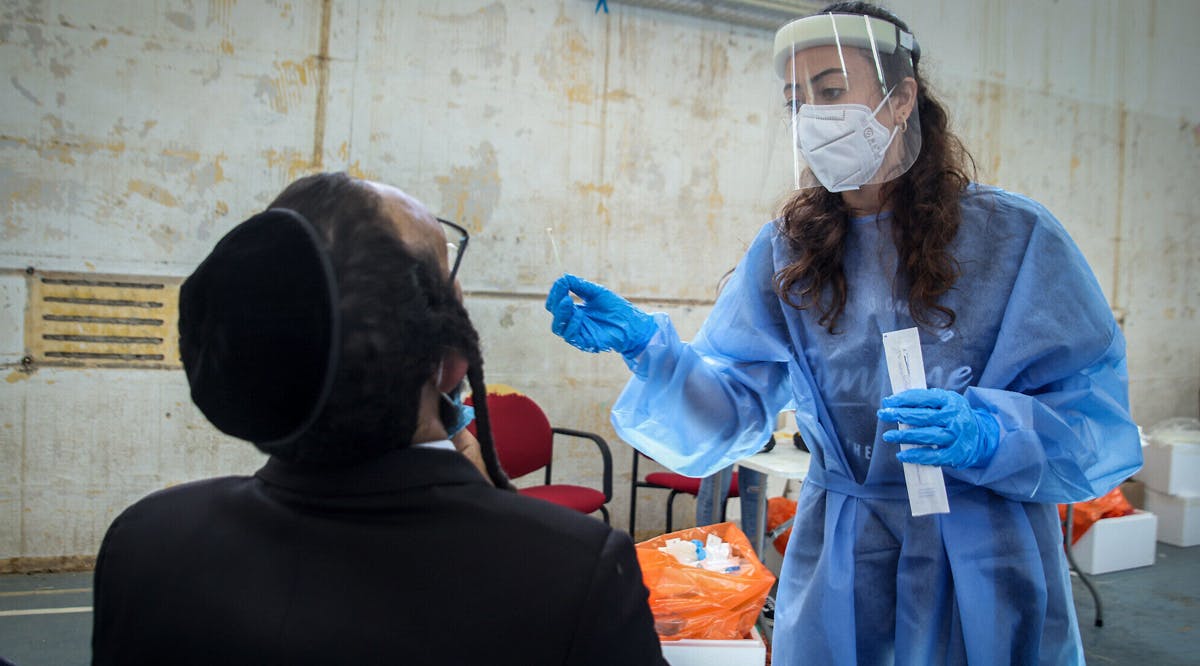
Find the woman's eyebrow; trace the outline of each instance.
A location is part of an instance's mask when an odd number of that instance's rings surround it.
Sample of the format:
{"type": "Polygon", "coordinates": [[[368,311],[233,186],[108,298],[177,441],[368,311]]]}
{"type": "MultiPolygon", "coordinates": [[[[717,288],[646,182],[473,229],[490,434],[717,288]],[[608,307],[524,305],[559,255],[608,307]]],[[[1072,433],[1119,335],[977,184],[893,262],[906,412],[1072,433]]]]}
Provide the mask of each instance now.
{"type": "Polygon", "coordinates": [[[840,68],[834,67],[825,70],[810,78],[810,84],[815,85],[819,79],[827,75],[835,73],[844,75],[844,71],[840,68]]]}

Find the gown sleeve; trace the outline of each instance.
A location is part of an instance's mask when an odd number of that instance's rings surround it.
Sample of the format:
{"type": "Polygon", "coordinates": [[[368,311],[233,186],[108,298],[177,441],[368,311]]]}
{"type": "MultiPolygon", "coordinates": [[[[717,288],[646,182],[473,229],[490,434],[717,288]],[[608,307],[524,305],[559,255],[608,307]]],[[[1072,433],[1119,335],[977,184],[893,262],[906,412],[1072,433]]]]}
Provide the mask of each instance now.
{"type": "Polygon", "coordinates": [[[1037,217],[1001,321],[994,347],[977,384],[964,393],[973,407],[986,411],[998,420],[1000,431],[996,454],[986,467],[960,470],[946,469],[947,475],[987,488],[1016,501],[1067,503],[1103,495],[1141,467],[1140,437],[1130,415],[1124,338],[1086,260],[1057,220],[1041,206],[1024,199],[1026,206],[1009,214],[1029,214],[1037,217]]]}
{"type": "Polygon", "coordinates": [[[666,314],[654,314],[659,329],[640,356],[627,361],[634,374],[612,408],[611,421],[618,434],[627,442],[661,464],[677,472],[696,477],[704,477],[760,450],[774,429],[776,414],[791,401],[787,367],[792,355],[785,324],[773,286],[772,238],[776,232],[774,224],[767,224],[750,246],[692,344],[681,342],[666,314]]]}

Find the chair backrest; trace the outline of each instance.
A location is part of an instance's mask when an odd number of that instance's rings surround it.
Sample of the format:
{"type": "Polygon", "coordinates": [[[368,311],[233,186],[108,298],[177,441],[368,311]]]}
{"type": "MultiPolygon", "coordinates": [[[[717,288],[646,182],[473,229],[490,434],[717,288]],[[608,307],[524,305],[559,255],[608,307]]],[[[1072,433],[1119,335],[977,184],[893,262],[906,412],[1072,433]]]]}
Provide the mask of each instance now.
{"type": "MultiPolygon", "coordinates": [[[[510,477],[516,479],[550,464],[552,457],[553,434],[547,417],[537,404],[529,397],[520,393],[494,393],[489,386],[487,401],[493,438],[500,463],[510,477]]],[[[475,423],[468,426],[475,435],[475,423]]]]}

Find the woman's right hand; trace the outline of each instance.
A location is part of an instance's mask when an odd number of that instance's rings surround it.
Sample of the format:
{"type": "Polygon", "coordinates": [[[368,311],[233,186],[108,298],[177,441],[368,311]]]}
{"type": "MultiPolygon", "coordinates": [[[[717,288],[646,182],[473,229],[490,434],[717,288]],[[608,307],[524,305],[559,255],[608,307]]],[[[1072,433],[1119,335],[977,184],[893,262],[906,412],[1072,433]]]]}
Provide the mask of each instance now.
{"type": "Polygon", "coordinates": [[[544,306],[553,316],[552,331],[574,347],[589,352],[616,351],[628,358],[638,356],[658,329],[652,317],[609,289],[570,274],[565,274],[552,285],[544,306]],[[584,301],[577,304],[572,297],[572,292],[584,301]]]}

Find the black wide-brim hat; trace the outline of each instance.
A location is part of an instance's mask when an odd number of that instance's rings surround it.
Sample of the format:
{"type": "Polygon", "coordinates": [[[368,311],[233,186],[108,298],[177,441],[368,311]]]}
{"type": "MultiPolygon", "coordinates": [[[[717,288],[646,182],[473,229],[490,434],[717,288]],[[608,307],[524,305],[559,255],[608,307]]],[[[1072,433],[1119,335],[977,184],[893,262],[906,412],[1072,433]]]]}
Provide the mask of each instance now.
{"type": "Polygon", "coordinates": [[[309,221],[295,211],[272,208],[239,224],[219,241],[209,255],[183,284],[180,293],[179,347],[192,398],[209,421],[226,434],[250,441],[266,453],[286,458],[294,457],[296,441],[315,423],[327,401],[337,368],[341,339],[337,280],[326,243],[309,221]]]}

